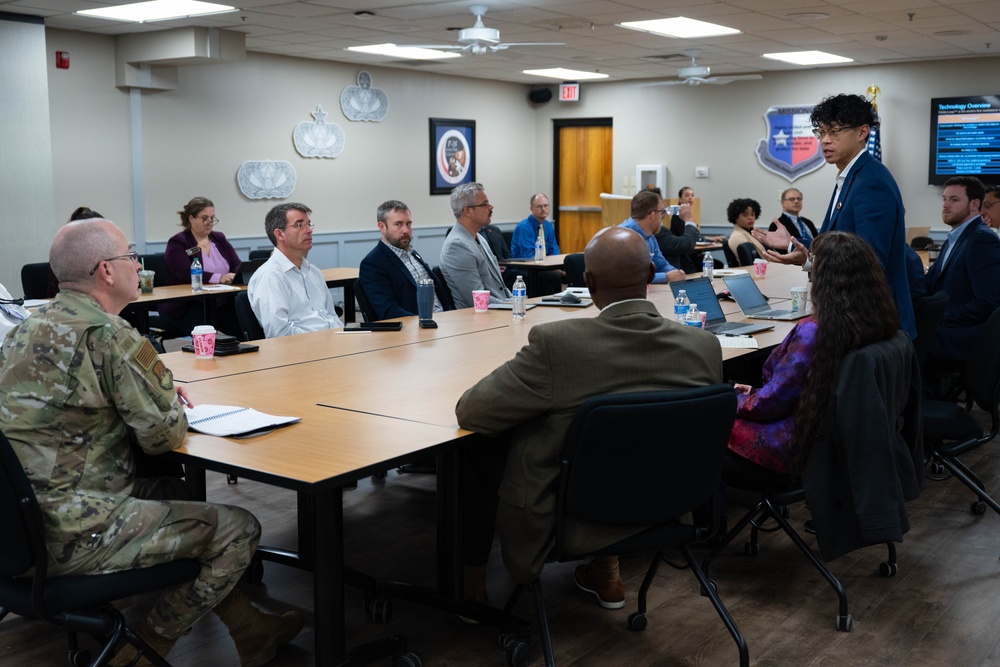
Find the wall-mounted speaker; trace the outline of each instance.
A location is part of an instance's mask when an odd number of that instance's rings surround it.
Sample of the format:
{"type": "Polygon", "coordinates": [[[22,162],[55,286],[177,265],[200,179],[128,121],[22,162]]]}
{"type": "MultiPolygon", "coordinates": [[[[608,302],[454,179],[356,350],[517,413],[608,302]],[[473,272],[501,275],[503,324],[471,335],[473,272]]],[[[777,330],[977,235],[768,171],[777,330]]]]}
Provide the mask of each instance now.
{"type": "Polygon", "coordinates": [[[545,87],[540,88],[534,88],[529,92],[528,97],[531,102],[537,104],[541,104],[549,102],[552,98],[553,95],[551,89],[545,87]]]}

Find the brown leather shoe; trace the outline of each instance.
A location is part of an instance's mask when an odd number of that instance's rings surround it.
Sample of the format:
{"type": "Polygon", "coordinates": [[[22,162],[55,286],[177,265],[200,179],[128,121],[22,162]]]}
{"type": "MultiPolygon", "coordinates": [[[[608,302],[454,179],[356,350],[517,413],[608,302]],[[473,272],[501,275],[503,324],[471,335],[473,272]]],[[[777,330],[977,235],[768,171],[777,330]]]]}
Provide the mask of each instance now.
{"type": "Polygon", "coordinates": [[[601,606],[606,609],[622,609],[625,605],[625,587],[620,577],[609,578],[597,568],[593,567],[593,563],[589,563],[578,566],[575,571],[574,577],[576,585],[580,590],[595,596],[601,606]]]}

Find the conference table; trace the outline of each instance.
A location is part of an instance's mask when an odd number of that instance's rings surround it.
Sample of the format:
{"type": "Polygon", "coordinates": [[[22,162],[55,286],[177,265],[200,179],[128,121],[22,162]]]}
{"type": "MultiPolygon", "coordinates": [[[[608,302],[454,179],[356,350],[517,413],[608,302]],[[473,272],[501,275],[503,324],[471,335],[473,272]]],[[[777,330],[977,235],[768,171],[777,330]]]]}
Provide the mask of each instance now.
{"type": "MultiPolygon", "coordinates": [[[[437,588],[422,599],[437,608],[455,610],[475,603],[462,603],[458,471],[459,449],[476,435],[459,428],[453,408],[464,390],[518,353],[534,324],[568,318],[597,316],[598,308],[538,307],[529,310],[523,322],[513,322],[509,310],[480,313],[467,309],[435,314],[439,329],[419,329],[415,318],[400,318],[404,328],[399,332],[349,333],[333,330],[258,341],[260,352],[200,361],[181,351],[162,356],[195,403],[236,404],[272,414],[298,416],[301,422],[255,438],[240,440],[189,433],[182,448],[169,455],[186,464],[196,485],[204,490],[204,470],[213,470],[297,491],[299,498],[299,552],[275,552],[271,560],[311,570],[314,575],[315,648],[317,665],[339,664],[345,657],[343,525],[342,488],[361,478],[418,458],[438,457],[437,588]]],[[[775,266],[757,282],[774,303],[788,298],[791,287],[806,283],[800,268],[775,266]]],[[[647,296],[665,316],[672,313],[673,295],[668,285],[651,285],[647,296]]],[[[755,335],[761,349],[779,344],[795,322],[774,322],[774,330],[755,335]]],[[[723,348],[723,358],[729,361],[759,350],[723,348]]],[[[526,627],[511,618],[508,629],[526,627]]],[[[714,288],[725,289],[721,279],[716,278],[714,288]]]]}

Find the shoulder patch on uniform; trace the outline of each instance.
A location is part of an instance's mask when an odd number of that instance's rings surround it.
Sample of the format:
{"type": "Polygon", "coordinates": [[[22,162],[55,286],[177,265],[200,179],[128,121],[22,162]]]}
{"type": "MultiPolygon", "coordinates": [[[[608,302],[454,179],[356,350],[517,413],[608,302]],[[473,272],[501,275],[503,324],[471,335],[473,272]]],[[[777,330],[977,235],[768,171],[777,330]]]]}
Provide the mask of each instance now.
{"type": "Polygon", "coordinates": [[[150,371],[154,364],[158,359],[157,353],[149,340],[144,338],[142,344],[139,348],[133,355],[135,362],[146,371],[150,371]]]}
{"type": "Polygon", "coordinates": [[[169,370],[161,360],[157,359],[153,367],[152,371],[162,389],[168,390],[173,388],[173,379],[171,371],[169,370]]]}

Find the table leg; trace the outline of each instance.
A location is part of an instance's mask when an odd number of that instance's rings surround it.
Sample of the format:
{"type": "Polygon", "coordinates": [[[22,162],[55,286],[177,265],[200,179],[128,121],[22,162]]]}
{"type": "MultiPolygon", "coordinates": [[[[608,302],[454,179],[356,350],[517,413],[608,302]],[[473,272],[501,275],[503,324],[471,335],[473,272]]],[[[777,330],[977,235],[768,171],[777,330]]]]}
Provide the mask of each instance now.
{"type": "Polygon", "coordinates": [[[345,322],[356,322],[354,281],[352,281],[344,285],[343,284],[344,302],[344,316],[345,322]]]}
{"type": "Polygon", "coordinates": [[[311,555],[314,578],[314,601],[316,666],[338,665],[344,661],[346,652],[343,567],[343,512],[342,489],[335,488],[315,494],[310,510],[310,535],[306,540],[311,546],[311,555]]]}

